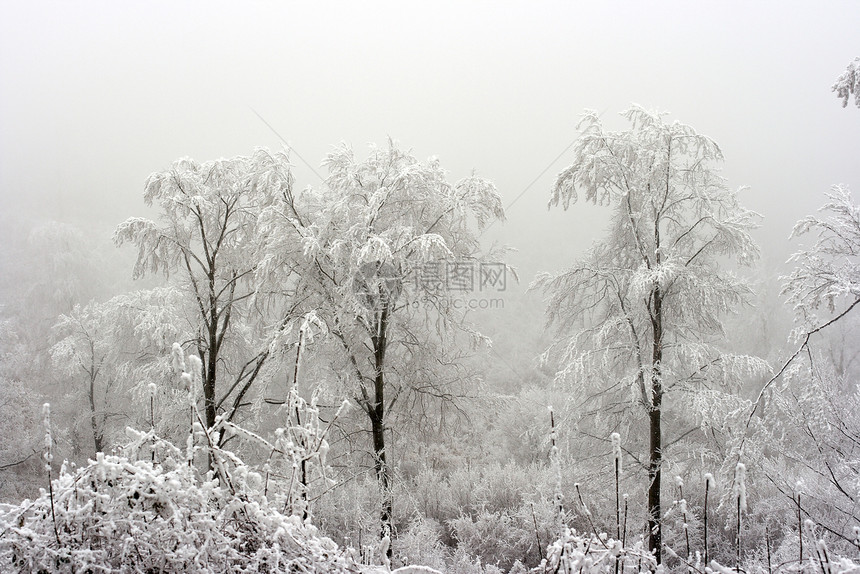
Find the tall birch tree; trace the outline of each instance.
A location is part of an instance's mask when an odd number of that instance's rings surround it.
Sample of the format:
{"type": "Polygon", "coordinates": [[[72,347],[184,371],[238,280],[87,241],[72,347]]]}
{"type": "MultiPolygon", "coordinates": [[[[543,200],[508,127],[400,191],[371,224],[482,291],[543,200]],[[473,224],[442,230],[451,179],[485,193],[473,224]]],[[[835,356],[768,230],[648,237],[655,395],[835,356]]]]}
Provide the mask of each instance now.
{"type": "Polygon", "coordinates": [[[758,216],[740,205],[737,192],[729,190],[714,166],[724,158],[718,144],[684,124],[664,121],[664,115],[634,107],[622,114],[631,127],[618,133],[606,130],[595,112],[586,112],[579,124],[581,135],[573,149],[573,163],[558,175],[549,204],[566,208],[580,200],[613,209],[609,230],[571,269],[556,276],[540,275],[535,284],[548,295],[547,321],[565,335],[548,353],[559,361],[558,379],[572,384],[580,396],[598,397],[598,410],[628,412],[631,405],[645,417],[648,441],[643,463],[647,466],[648,484],[647,510],[649,546],[659,560],[662,554],[661,502],[662,468],[665,455],[664,418],[673,404],[691,406],[710,393],[726,389],[741,376],[767,368],[762,361],[724,354],[718,345],[725,334],[721,318],[744,304],[751,293],[745,283],[729,270],[729,264],[749,265],[757,259],[758,250],[750,235],[758,216]]]}
{"type": "Polygon", "coordinates": [[[193,300],[196,334],[193,344],[203,363],[203,386],[205,422],[211,428],[220,412],[231,418],[247,401],[247,394],[271,353],[268,341],[251,316],[261,308],[254,278],[257,265],[258,219],[261,212],[290,190],[293,180],[288,159],[284,153],[273,154],[261,149],[251,155],[200,163],[188,158],[176,161],[168,170],[152,174],[146,182],[144,196],[147,205],[157,204],[160,210],[158,221],[139,218],[128,219],[117,228],[114,239],[117,244],[132,243],[139,249],[134,271],[135,279],[153,272],[178,276],[193,300]]]}
{"type": "Polygon", "coordinates": [[[83,397],[84,407],[78,411],[75,423],[86,422],[93,439],[93,453],[108,452],[115,444],[113,435],[125,428],[129,421],[149,419],[140,415],[142,403],[133,399],[150,394],[140,387],[146,382],[163,382],[171,377],[168,359],[172,343],[189,339],[189,326],[183,318],[182,295],[171,288],[158,288],[118,295],[105,302],[90,301],[86,306],[76,305],[69,313],[60,315],[54,327],[55,342],[50,350],[53,366],[64,379],[64,387],[70,395],[83,397]]]}
{"type": "Polygon", "coordinates": [[[472,278],[478,292],[482,264],[491,263],[480,256],[477,230],[504,216],[500,198],[491,182],[472,175],[452,185],[437,159],[422,162],[390,141],[386,148],[372,148],[368,159],[359,162],[348,145],[339,146],[323,161],[330,174],[320,189],[308,189],[299,197],[285,194],[283,203],[268,211],[268,255],[263,258],[264,275],[273,276],[268,269],[283,269],[299,239],[305,263],[298,272],[301,285],[295,289],[327,326],[339,374],[348,395],[367,417],[375,470],[382,497],[381,520],[383,535],[392,533],[391,455],[387,445],[391,411],[396,403],[418,402],[427,397],[446,400],[454,395],[440,372],[450,357],[440,345],[459,330],[477,336],[464,320],[464,310],[452,302],[459,294],[449,272],[457,267],[472,278]]]}

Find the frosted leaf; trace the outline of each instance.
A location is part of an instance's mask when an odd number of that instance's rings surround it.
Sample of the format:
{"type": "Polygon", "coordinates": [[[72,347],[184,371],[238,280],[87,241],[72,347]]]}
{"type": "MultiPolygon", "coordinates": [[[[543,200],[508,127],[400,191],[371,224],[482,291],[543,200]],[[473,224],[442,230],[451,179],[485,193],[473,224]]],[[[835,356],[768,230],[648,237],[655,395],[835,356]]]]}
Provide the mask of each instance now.
{"type": "Polygon", "coordinates": [[[856,106],[860,108],[860,57],[858,57],[848,64],[846,71],[839,76],[832,87],[832,91],[836,92],[837,97],[842,100],[842,106],[847,107],[850,96],[853,94],[856,106]]]}

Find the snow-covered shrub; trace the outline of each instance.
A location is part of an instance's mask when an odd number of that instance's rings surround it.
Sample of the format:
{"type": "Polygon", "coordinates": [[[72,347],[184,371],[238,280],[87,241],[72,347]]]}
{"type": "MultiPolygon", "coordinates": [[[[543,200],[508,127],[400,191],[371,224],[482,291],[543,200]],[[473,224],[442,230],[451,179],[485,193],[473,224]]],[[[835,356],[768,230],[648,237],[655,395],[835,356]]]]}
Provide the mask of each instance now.
{"type": "Polygon", "coordinates": [[[52,520],[50,495],[43,490],[37,500],[0,508],[0,570],[47,573],[110,569],[143,572],[356,572],[355,564],[329,539],[319,536],[315,528],[295,516],[286,516],[273,507],[262,494],[262,477],[237,461],[231,466],[227,480],[220,480],[211,472],[201,476],[187,463],[185,453],[149,433],[138,433],[136,444],[153,443],[158,456],[155,462],[99,453],[94,461],[72,473],[64,467],[53,483],[53,502],[56,519],[52,520]]]}
{"type": "MultiPolygon", "coordinates": [[[[39,434],[39,427],[36,415],[38,401],[35,393],[18,380],[7,378],[0,374],[0,417],[5,429],[0,447],[0,500],[18,499],[35,495],[36,491],[32,484],[32,476],[38,475],[41,469],[38,448],[43,439],[39,434]]],[[[0,355],[0,363],[4,359],[0,355]]]]}
{"type": "MultiPolygon", "coordinates": [[[[469,489],[464,493],[451,484],[451,476],[446,477],[442,472],[430,469],[426,469],[412,478],[409,485],[410,503],[421,516],[435,521],[442,524],[464,512],[468,512],[471,505],[474,501],[471,492],[477,480],[471,481],[459,480],[459,484],[469,489]],[[466,502],[466,506],[461,506],[458,502],[466,502]]],[[[458,477],[468,472],[465,468],[455,473],[458,477]]],[[[452,541],[443,535],[443,539],[446,544],[452,541]]]]}
{"type": "MultiPolygon", "coordinates": [[[[299,514],[307,518],[311,513],[311,495],[314,488],[318,491],[325,491],[332,481],[326,476],[326,457],[330,446],[326,437],[333,421],[324,426],[319,417],[320,412],[317,403],[318,396],[315,392],[309,403],[300,397],[296,388],[292,388],[288,396],[287,405],[287,427],[276,429],[274,443],[270,444],[257,437],[257,442],[263,442],[271,449],[265,466],[266,474],[266,487],[276,493],[285,508],[289,508],[293,514],[299,514]]],[[[344,401],[333,417],[336,420],[349,403],[344,401]]]]}
{"type": "Polygon", "coordinates": [[[480,557],[475,557],[466,550],[462,548],[458,548],[455,552],[446,571],[446,574],[503,574],[502,570],[493,564],[484,564],[480,557]]]}
{"type": "MultiPolygon", "coordinates": [[[[267,496],[271,488],[268,462],[261,471],[245,464],[238,456],[218,446],[220,434],[227,430],[263,443],[291,462],[286,465],[295,469],[311,458],[323,467],[326,447],[321,429],[312,420],[315,411],[302,401],[290,404],[309,426],[291,429],[300,444],[279,440],[273,444],[220,418],[206,431],[196,405],[201,382],[202,363],[197,356],[185,356],[179,344],[173,346],[172,363],[186,390],[190,425],[184,450],[157,436],[153,427],[147,433],[126,429],[132,440],[117,456],[100,453],[84,467],[71,472],[65,465],[36,500],[0,508],[0,570],[49,573],[106,570],[146,572],[357,572],[356,563],[300,516],[284,514],[295,503],[292,487],[278,496],[267,496]],[[209,471],[202,475],[194,463],[206,460],[209,471]]],[[[45,404],[46,468],[50,481],[52,459],[49,406],[45,404]]],[[[306,502],[304,489],[297,494],[306,502]]],[[[305,505],[300,510],[307,517],[305,505]]]]}
{"type": "Polygon", "coordinates": [[[543,565],[543,571],[554,572],[561,574],[613,574],[617,572],[631,573],[640,572],[654,572],[657,568],[656,560],[644,545],[641,539],[634,544],[623,548],[620,541],[614,540],[603,534],[599,536],[581,534],[568,528],[563,536],[549,546],[546,561],[543,565]]]}
{"type": "Polygon", "coordinates": [[[438,522],[430,518],[419,517],[410,525],[406,531],[397,536],[394,552],[394,564],[420,564],[434,568],[441,571],[448,571],[447,566],[452,551],[441,541],[445,528],[438,522]]]}
{"type": "Polygon", "coordinates": [[[486,564],[493,564],[506,571],[511,568],[516,561],[526,561],[530,555],[534,557],[536,545],[536,538],[533,525],[505,512],[493,512],[483,511],[475,518],[464,516],[451,521],[454,531],[454,535],[458,542],[458,547],[467,550],[472,556],[479,557],[486,564]]]}

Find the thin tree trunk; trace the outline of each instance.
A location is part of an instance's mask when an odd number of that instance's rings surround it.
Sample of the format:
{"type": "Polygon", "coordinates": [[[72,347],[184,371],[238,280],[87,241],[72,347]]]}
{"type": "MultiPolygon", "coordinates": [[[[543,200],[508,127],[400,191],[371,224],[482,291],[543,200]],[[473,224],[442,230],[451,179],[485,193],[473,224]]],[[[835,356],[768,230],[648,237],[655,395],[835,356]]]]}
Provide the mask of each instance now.
{"type": "MultiPolygon", "coordinates": [[[[648,499],[648,530],[649,550],[654,554],[657,564],[662,564],[662,509],[661,504],[662,426],[661,420],[663,391],[662,383],[663,327],[662,307],[663,294],[659,281],[654,286],[651,294],[653,305],[651,312],[652,335],[651,386],[651,397],[649,413],[649,459],[648,474],[649,478],[648,499]]],[[[660,222],[661,218],[659,211],[655,209],[654,220],[654,263],[658,267],[662,264],[660,222]]],[[[668,161],[666,188],[668,194],[669,184],[668,161]]]]}
{"type": "Polygon", "coordinates": [[[90,382],[88,396],[91,412],[91,426],[93,434],[95,453],[104,452],[103,429],[100,427],[97,415],[95,401],[95,377],[93,374],[90,378],[90,382]]]}
{"type": "Polygon", "coordinates": [[[662,453],[661,420],[662,396],[663,392],[661,376],[662,344],[662,294],[658,285],[653,291],[654,303],[652,322],[653,334],[652,369],[651,390],[652,395],[649,415],[649,458],[648,475],[649,479],[648,500],[648,526],[649,548],[654,554],[659,565],[662,561],[661,500],[661,475],[662,453]]]}
{"type": "MultiPolygon", "coordinates": [[[[374,381],[374,403],[370,410],[370,415],[373,439],[376,473],[382,496],[381,517],[381,537],[392,536],[392,518],[393,500],[392,496],[390,470],[388,466],[385,447],[385,382],[384,378],[385,356],[387,342],[386,333],[388,325],[389,304],[385,303],[380,311],[377,335],[373,337],[374,353],[374,359],[376,371],[374,381]]],[[[387,547],[387,556],[390,560],[393,555],[390,541],[387,547]]]]}
{"type": "Polygon", "coordinates": [[[650,437],[649,450],[650,457],[648,471],[649,480],[648,501],[648,508],[649,518],[648,522],[649,534],[649,549],[654,553],[658,563],[661,563],[661,547],[662,543],[661,520],[661,501],[660,497],[661,483],[661,465],[662,461],[661,446],[661,412],[659,407],[655,405],[649,414],[650,437]]]}
{"type": "MultiPolygon", "coordinates": [[[[309,516],[308,487],[307,464],[307,444],[305,435],[300,433],[295,437],[304,454],[300,462],[300,473],[301,495],[303,509],[302,516],[302,520],[307,520],[309,516]]],[[[299,406],[299,397],[298,376],[301,357],[302,347],[304,343],[304,330],[300,330],[296,353],[296,358],[294,368],[293,386],[295,391],[295,407],[296,427],[301,428],[302,424],[301,414],[299,406]]],[[[238,399],[234,411],[238,408],[238,399]]],[[[258,369],[261,364],[259,362],[258,369]]]]}
{"type": "MultiPolygon", "coordinates": [[[[207,325],[207,344],[206,361],[204,365],[203,382],[204,410],[207,433],[215,424],[216,414],[216,401],[215,397],[216,385],[216,373],[218,353],[218,304],[215,295],[215,284],[214,275],[210,272],[209,279],[209,309],[207,325]]],[[[208,470],[214,470],[213,454],[211,451],[207,459],[208,470]]]]}
{"type": "Polygon", "coordinates": [[[205,374],[203,383],[205,415],[207,428],[211,428],[215,425],[216,411],[215,393],[216,387],[216,373],[218,353],[218,315],[217,300],[215,296],[215,289],[214,276],[209,275],[210,304],[207,326],[208,348],[207,352],[205,374]]]}
{"type": "Polygon", "coordinates": [[[207,428],[211,428],[215,425],[216,411],[215,398],[216,376],[217,355],[214,350],[215,334],[214,335],[215,328],[213,325],[209,330],[209,349],[207,355],[207,359],[206,370],[203,384],[205,415],[207,428]]]}

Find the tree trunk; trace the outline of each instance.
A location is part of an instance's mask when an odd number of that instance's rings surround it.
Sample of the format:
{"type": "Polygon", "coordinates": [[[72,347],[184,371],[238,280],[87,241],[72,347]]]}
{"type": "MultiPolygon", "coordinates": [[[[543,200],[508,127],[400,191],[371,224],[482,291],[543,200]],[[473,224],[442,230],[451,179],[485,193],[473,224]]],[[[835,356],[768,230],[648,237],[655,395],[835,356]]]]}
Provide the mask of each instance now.
{"type": "Polygon", "coordinates": [[[216,387],[216,373],[218,353],[218,304],[215,294],[215,284],[214,277],[210,273],[209,282],[209,315],[207,324],[208,334],[206,362],[203,384],[205,416],[207,429],[211,428],[215,425],[216,411],[215,393],[216,387]]]}
{"type": "Polygon", "coordinates": [[[649,412],[649,458],[648,475],[649,479],[648,500],[648,532],[649,548],[654,554],[658,564],[662,562],[661,498],[661,475],[662,453],[661,420],[662,394],[663,394],[661,373],[662,349],[662,294],[658,285],[653,292],[654,302],[652,320],[653,342],[652,357],[651,402],[649,412]]]}
{"type": "MultiPolygon", "coordinates": [[[[215,397],[216,387],[216,374],[218,354],[218,304],[215,294],[215,284],[214,275],[209,273],[209,302],[208,319],[204,316],[207,329],[207,346],[202,376],[204,403],[204,414],[207,433],[215,424],[216,414],[216,401],[215,397]]],[[[210,452],[207,458],[207,464],[209,471],[214,469],[213,453],[210,452]]],[[[200,359],[203,361],[203,354],[200,359]]]]}
{"type": "Polygon", "coordinates": [[[217,356],[215,349],[216,339],[217,325],[214,324],[209,327],[209,348],[207,354],[207,360],[203,385],[204,401],[206,424],[207,428],[213,427],[215,423],[216,413],[215,393],[217,356]]]}
{"type": "MultiPolygon", "coordinates": [[[[375,469],[382,496],[381,519],[381,536],[390,535],[392,527],[392,509],[393,503],[391,493],[390,476],[385,449],[385,443],[383,409],[378,407],[382,403],[378,403],[374,413],[371,417],[371,421],[375,462],[375,469]]],[[[390,544],[389,546],[389,558],[391,557],[390,544]]]]}
{"type": "Polygon", "coordinates": [[[648,475],[649,479],[648,502],[648,512],[649,548],[654,554],[658,563],[661,563],[662,545],[661,518],[661,501],[660,497],[661,485],[661,476],[662,450],[661,439],[661,413],[658,390],[659,383],[653,381],[654,403],[649,414],[649,435],[650,433],[648,475]]]}
{"type": "MultiPolygon", "coordinates": [[[[385,356],[387,342],[386,333],[388,325],[389,304],[385,303],[380,311],[377,335],[373,339],[375,367],[376,371],[374,381],[374,403],[369,409],[372,431],[376,473],[382,497],[381,516],[381,537],[389,536],[389,541],[392,533],[392,515],[393,503],[390,472],[387,462],[385,446],[385,383],[384,378],[385,356]]],[[[391,542],[387,546],[387,556],[389,560],[393,557],[391,542]]]]}
{"type": "Polygon", "coordinates": [[[96,410],[95,399],[95,375],[91,375],[88,396],[91,412],[91,424],[94,442],[95,453],[104,452],[104,448],[103,429],[99,423],[96,410]]]}

